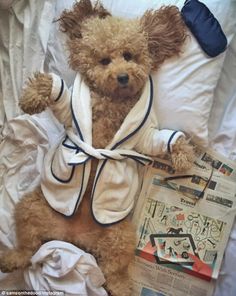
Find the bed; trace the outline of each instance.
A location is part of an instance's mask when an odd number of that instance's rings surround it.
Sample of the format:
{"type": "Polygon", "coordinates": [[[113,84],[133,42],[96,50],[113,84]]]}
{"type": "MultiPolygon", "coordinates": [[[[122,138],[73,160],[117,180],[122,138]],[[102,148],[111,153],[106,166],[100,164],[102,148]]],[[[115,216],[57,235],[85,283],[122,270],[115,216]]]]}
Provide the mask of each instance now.
{"type": "MultiPolygon", "coordinates": [[[[34,72],[39,70],[59,74],[70,86],[76,74],[67,67],[67,52],[65,42],[65,36],[59,30],[57,22],[53,22],[60,14],[63,9],[72,7],[74,0],[43,0],[39,1],[29,0],[25,1],[21,0],[0,0],[0,175],[0,251],[13,247],[15,243],[14,225],[12,217],[14,206],[24,193],[30,191],[40,183],[40,174],[44,156],[50,146],[58,142],[64,130],[48,110],[38,115],[30,116],[22,113],[18,106],[18,101],[23,86],[27,78],[34,72]]],[[[210,58],[205,55],[194,38],[191,34],[180,57],[167,61],[161,68],[159,72],[153,74],[155,90],[155,106],[161,128],[180,129],[191,135],[195,142],[206,147],[209,146],[225,156],[236,161],[236,11],[236,0],[207,0],[202,2],[206,4],[218,19],[227,37],[228,47],[225,52],[214,58],[210,58]]],[[[234,270],[236,263],[236,222],[233,227],[216,287],[214,296],[236,296],[236,274],[234,270]]],[[[159,7],[163,4],[175,4],[181,9],[184,4],[184,0],[139,0],[138,5],[136,0],[102,0],[104,6],[114,14],[127,17],[135,17],[140,15],[148,8],[159,7]]],[[[10,274],[0,274],[0,290],[11,289],[21,290],[26,288],[23,273],[17,271],[10,274]]]]}

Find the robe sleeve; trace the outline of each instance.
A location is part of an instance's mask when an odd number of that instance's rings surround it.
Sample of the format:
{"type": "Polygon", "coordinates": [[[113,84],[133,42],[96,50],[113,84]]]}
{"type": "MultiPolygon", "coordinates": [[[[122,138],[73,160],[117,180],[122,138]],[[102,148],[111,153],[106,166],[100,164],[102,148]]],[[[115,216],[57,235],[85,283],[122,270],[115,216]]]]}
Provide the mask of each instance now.
{"type": "Polygon", "coordinates": [[[62,79],[57,75],[53,73],[50,73],[51,76],[53,81],[52,87],[51,96],[52,103],[50,107],[54,115],[59,121],[61,123],[66,127],[72,126],[71,125],[72,121],[71,108],[71,92],[67,87],[63,79],[62,79]]]}
{"type": "Polygon", "coordinates": [[[180,131],[176,131],[165,129],[160,130],[153,127],[152,127],[145,132],[138,143],[136,147],[136,150],[141,153],[152,156],[155,156],[167,153],[171,153],[172,152],[172,148],[173,146],[180,137],[185,137],[184,133],[180,131]]]}

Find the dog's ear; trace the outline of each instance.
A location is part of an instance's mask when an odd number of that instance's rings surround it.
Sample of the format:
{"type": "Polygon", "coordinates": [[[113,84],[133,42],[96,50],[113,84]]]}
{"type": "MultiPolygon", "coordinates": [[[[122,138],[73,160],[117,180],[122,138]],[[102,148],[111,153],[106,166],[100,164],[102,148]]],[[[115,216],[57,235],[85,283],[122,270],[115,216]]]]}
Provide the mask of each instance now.
{"type": "Polygon", "coordinates": [[[94,6],[92,4],[90,0],[80,0],[79,2],[75,3],[72,10],[64,10],[62,13],[61,17],[59,18],[61,31],[67,33],[71,40],[72,39],[77,38],[81,38],[81,25],[83,21],[91,17],[95,17],[104,18],[110,14],[102,5],[99,1],[96,2],[94,6]]]}
{"type": "Polygon", "coordinates": [[[181,48],[186,38],[186,27],[182,19],[180,12],[176,6],[164,6],[157,10],[149,10],[145,12],[141,19],[141,26],[147,36],[148,46],[149,51],[153,62],[152,67],[153,70],[157,69],[162,62],[166,59],[175,55],[177,55],[181,52],[181,48]]]}

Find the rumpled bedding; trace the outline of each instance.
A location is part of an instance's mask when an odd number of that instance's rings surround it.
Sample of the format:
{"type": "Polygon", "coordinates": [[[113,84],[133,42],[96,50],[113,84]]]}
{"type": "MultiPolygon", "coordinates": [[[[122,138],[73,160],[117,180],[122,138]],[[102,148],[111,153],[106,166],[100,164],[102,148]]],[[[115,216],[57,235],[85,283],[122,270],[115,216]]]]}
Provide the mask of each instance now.
{"type": "MultiPolygon", "coordinates": [[[[76,74],[67,68],[67,52],[65,48],[65,36],[58,31],[58,23],[52,21],[60,15],[63,9],[71,6],[74,1],[70,0],[43,0],[39,1],[29,0],[11,1],[15,5],[9,10],[0,10],[0,134],[2,140],[0,144],[0,250],[13,247],[15,243],[14,224],[12,217],[15,204],[25,192],[31,191],[40,181],[40,175],[44,156],[50,146],[58,143],[63,135],[62,127],[49,111],[34,116],[22,115],[18,107],[18,101],[23,86],[28,76],[39,70],[50,71],[60,75],[70,86],[76,74]],[[54,38],[55,34],[61,38],[54,38]]],[[[220,79],[215,91],[215,96],[209,123],[210,146],[227,157],[236,161],[236,38],[233,39],[227,52],[220,79]]],[[[214,296],[236,296],[236,275],[234,271],[236,263],[236,223],[232,231],[214,296]]],[[[32,285],[32,276],[35,280],[35,274],[29,269],[24,275],[19,271],[8,274],[0,274],[0,289],[24,289],[28,287],[37,287],[32,285]]],[[[61,242],[54,242],[57,258],[64,262],[60,252],[61,242]]],[[[87,283],[90,293],[79,295],[100,295],[92,293],[91,282],[87,283]]],[[[112,9],[112,1],[105,1],[107,9],[112,9]]],[[[32,259],[37,267],[38,253],[32,259]]],[[[93,286],[102,285],[102,281],[92,282],[93,286]]],[[[140,1],[140,14],[145,1],[140,1]]],[[[52,261],[53,253],[47,249],[52,261]]],[[[80,249],[73,266],[75,266],[80,252],[80,249]]],[[[106,295],[102,289],[98,288],[102,295],[106,295]]],[[[7,5],[7,0],[1,1],[3,5],[7,5]]],[[[97,272],[97,268],[95,263],[93,272],[97,272]]],[[[37,280],[46,280],[39,276],[37,280]]],[[[45,252],[44,247],[38,252],[45,252]]],[[[49,260],[46,265],[51,267],[49,260]]],[[[71,284],[65,284],[69,288],[71,284]]],[[[73,273],[77,272],[75,267],[73,273]]],[[[129,10],[132,11],[132,4],[129,10]]]]}
{"type": "Polygon", "coordinates": [[[84,296],[88,295],[93,296],[107,296],[107,291],[101,286],[105,283],[105,279],[93,256],[79,249],[72,244],[60,241],[50,241],[50,242],[43,244],[33,256],[31,260],[32,265],[24,271],[24,278],[28,289],[36,291],[44,290],[47,291],[63,291],[66,295],[75,296],[79,295],[84,296]]]}
{"type": "MultiPolygon", "coordinates": [[[[221,76],[215,91],[215,96],[210,118],[209,123],[210,146],[217,151],[229,158],[236,161],[236,37],[234,37],[233,41],[228,49],[221,76]]],[[[231,232],[230,238],[228,243],[216,288],[214,296],[232,296],[236,295],[236,275],[235,271],[236,259],[236,222],[235,222],[231,232]]]]}

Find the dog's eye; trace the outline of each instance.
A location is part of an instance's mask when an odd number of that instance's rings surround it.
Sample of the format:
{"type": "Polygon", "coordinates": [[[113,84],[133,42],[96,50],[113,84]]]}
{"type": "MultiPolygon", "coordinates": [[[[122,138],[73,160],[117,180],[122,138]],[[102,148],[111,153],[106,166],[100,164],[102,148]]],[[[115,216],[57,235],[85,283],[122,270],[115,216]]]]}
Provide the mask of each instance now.
{"type": "Polygon", "coordinates": [[[124,51],[123,56],[126,61],[130,61],[132,58],[132,54],[129,52],[125,52],[124,51]]]}
{"type": "Polygon", "coordinates": [[[109,58],[104,58],[100,60],[100,63],[103,65],[107,65],[111,63],[111,59],[109,58]]]}

